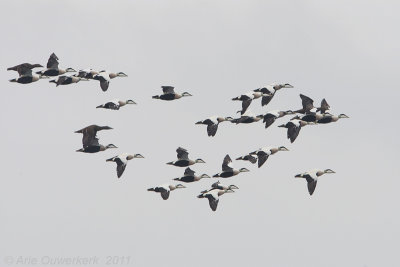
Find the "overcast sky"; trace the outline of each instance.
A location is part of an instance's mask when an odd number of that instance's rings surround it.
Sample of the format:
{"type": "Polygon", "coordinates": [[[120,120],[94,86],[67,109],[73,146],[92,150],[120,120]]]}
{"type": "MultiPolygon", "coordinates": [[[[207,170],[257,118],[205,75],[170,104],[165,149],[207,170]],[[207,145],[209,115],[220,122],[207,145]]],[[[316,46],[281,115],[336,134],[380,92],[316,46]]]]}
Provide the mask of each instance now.
{"type": "Polygon", "coordinates": [[[398,211],[400,181],[398,124],[399,16],[399,1],[224,1],[5,1],[0,4],[1,49],[0,96],[2,100],[1,122],[0,260],[19,257],[100,257],[98,266],[107,266],[107,256],[130,256],[129,264],[112,266],[359,266],[399,266],[398,250],[400,217],[398,211]],[[207,136],[206,127],[193,124],[212,115],[235,116],[241,104],[230,99],[275,81],[291,83],[295,88],[280,90],[268,106],[262,108],[259,99],[249,107],[255,115],[276,109],[297,109],[301,108],[300,93],[312,97],[317,105],[325,97],[335,114],[344,113],[351,117],[332,124],[305,127],[292,145],[286,138],[286,130],[276,126],[289,120],[285,117],[266,130],[261,123],[246,125],[221,124],[214,139],[207,136]],[[216,213],[211,211],[206,200],[195,198],[200,191],[209,187],[216,179],[205,179],[172,192],[168,201],[145,189],[164,183],[182,175],[185,169],[164,164],[175,159],[178,145],[188,149],[190,158],[202,158],[207,164],[193,165],[196,172],[212,175],[221,171],[222,160],[227,153],[235,158],[260,147],[283,145],[291,151],[272,155],[261,169],[247,162],[235,161],[234,168],[246,167],[251,171],[220,182],[240,187],[235,193],[222,196],[216,213]],[[108,92],[102,92],[97,81],[57,87],[45,80],[26,85],[8,82],[18,74],[6,71],[7,67],[26,62],[45,64],[52,51],[60,58],[60,67],[105,69],[125,72],[130,77],[112,79],[108,92]],[[101,144],[113,143],[120,148],[94,154],[75,153],[81,146],[81,136],[73,132],[90,124],[109,125],[115,129],[98,133],[101,144]],[[315,168],[330,168],[337,173],[322,176],[312,197],[308,193],[305,179],[295,179],[294,175],[315,168]],[[141,153],[146,159],[131,159],[121,179],[116,178],[115,164],[104,160],[123,152],[141,153]],[[152,95],[161,94],[161,85],[174,85],[177,92],[189,91],[193,96],[170,102],[151,99],[152,95]],[[101,110],[94,107],[116,98],[134,100],[138,105],[130,105],[118,111],[101,110]]]}

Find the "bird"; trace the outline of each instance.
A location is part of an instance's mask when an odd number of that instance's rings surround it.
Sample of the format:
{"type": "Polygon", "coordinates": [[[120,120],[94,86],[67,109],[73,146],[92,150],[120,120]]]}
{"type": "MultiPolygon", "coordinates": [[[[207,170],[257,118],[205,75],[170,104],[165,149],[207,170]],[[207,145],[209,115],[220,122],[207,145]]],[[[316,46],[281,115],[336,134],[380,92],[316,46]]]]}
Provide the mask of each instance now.
{"type": "Polygon", "coordinates": [[[149,191],[151,191],[156,192],[161,194],[162,199],[167,200],[169,197],[170,192],[176,189],[183,188],[187,188],[183,185],[181,184],[173,185],[169,184],[165,184],[156,187],[147,189],[149,191]]]}
{"type": "Polygon", "coordinates": [[[231,190],[236,189],[240,189],[235,185],[231,185],[227,186],[220,184],[219,179],[216,183],[215,181],[211,186],[211,189],[201,191],[202,195],[203,194],[210,191],[214,189],[224,190],[231,189],[231,190]]]}
{"type": "Polygon", "coordinates": [[[324,116],[328,114],[329,113],[322,114],[315,112],[309,112],[309,113],[301,115],[297,115],[294,117],[290,119],[293,120],[299,120],[309,122],[315,122],[315,123],[319,120],[323,118],[324,116]]]}
{"type": "Polygon", "coordinates": [[[125,101],[116,99],[101,105],[100,105],[95,108],[101,108],[115,110],[119,110],[119,108],[128,104],[138,104],[132,100],[127,100],[125,101]]]}
{"type": "Polygon", "coordinates": [[[219,201],[219,197],[224,194],[227,193],[231,193],[235,192],[231,189],[222,189],[224,190],[217,189],[213,189],[196,196],[199,198],[207,198],[209,201],[209,205],[212,211],[216,211],[219,201]]]}
{"type": "Polygon", "coordinates": [[[279,151],[289,151],[286,147],[282,146],[278,147],[264,147],[257,150],[248,154],[253,155],[257,155],[258,161],[258,168],[259,168],[265,163],[269,156],[274,154],[278,152],[279,151]]]}
{"type": "Polygon", "coordinates": [[[261,92],[264,94],[265,94],[262,98],[261,102],[262,106],[264,106],[268,104],[270,102],[277,91],[283,88],[293,88],[293,86],[288,83],[277,83],[275,82],[271,84],[264,87],[258,88],[252,91],[257,92],[261,92]]]}
{"type": "Polygon", "coordinates": [[[115,156],[106,160],[106,162],[116,162],[117,164],[117,176],[119,179],[122,175],[125,169],[128,162],[128,160],[130,160],[134,158],[145,158],[140,154],[136,154],[132,155],[127,153],[124,153],[117,156],[115,156]]]}
{"type": "Polygon", "coordinates": [[[325,114],[322,118],[317,121],[318,124],[325,124],[338,121],[339,119],[344,118],[350,118],[345,114],[341,114],[337,116],[335,115],[329,114],[325,114]]]}
{"type": "Polygon", "coordinates": [[[238,124],[242,123],[247,124],[259,121],[260,120],[265,116],[263,115],[256,115],[256,116],[250,113],[251,112],[247,112],[244,114],[242,114],[240,118],[236,118],[229,121],[232,123],[238,124]]]}
{"type": "Polygon", "coordinates": [[[103,130],[109,130],[114,129],[108,126],[106,126],[90,125],[80,130],[74,132],[77,133],[82,133],[83,135],[82,141],[83,147],[84,148],[89,147],[93,145],[97,146],[98,142],[98,140],[96,136],[97,132],[103,130]],[[96,143],[97,141],[97,145],[96,143]]]}
{"type": "Polygon", "coordinates": [[[187,150],[181,147],[178,147],[176,151],[178,160],[166,163],[169,165],[172,165],[180,167],[187,167],[196,163],[206,163],[201,159],[192,160],[188,158],[188,154],[189,154],[187,150]]]}
{"type": "Polygon", "coordinates": [[[232,161],[229,155],[227,154],[224,159],[222,165],[222,172],[214,175],[213,177],[219,177],[226,178],[234,176],[242,172],[249,172],[249,170],[245,168],[242,168],[238,170],[234,169],[233,169],[231,165],[232,161]]]}
{"type": "Polygon", "coordinates": [[[111,71],[111,73],[104,70],[102,70],[97,74],[93,76],[93,79],[96,80],[100,81],[100,86],[101,88],[104,92],[107,91],[108,87],[109,87],[110,79],[113,79],[117,77],[125,77],[129,76],[122,72],[112,73],[111,71]]]}
{"type": "Polygon", "coordinates": [[[86,68],[88,69],[79,70],[77,75],[75,76],[88,79],[93,79],[95,75],[99,74],[99,72],[90,68],[86,68]]]}
{"type": "Polygon", "coordinates": [[[35,73],[45,76],[56,76],[67,73],[68,72],[75,72],[77,71],[72,68],[61,69],[57,66],[59,65],[58,58],[53,52],[49,57],[47,65],[47,69],[35,73]]]}
{"type": "Polygon", "coordinates": [[[8,80],[11,82],[15,82],[23,84],[26,84],[38,81],[40,79],[49,77],[38,74],[34,74],[32,73],[32,69],[24,65],[28,63],[26,63],[19,66],[18,66],[17,70],[19,74],[19,78],[8,80]]]}
{"type": "Polygon", "coordinates": [[[173,180],[184,182],[188,183],[198,181],[202,179],[203,178],[212,178],[206,174],[202,174],[201,176],[196,176],[194,171],[188,167],[185,169],[184,176],[179,178],[174,178],[173,180]]]}
{"type": "Polygon", "coordinates": [[[330,109],[330,105],[327,102],[325,98],[323,100],[322,98],[321,105],[319,108],[318,107],[316,111],[321,113],[322,114],[328,113],[326,112],[330,109]]]}
{"type": "Polygon", "coordinates": [[[296,139],[300,132],[301,128],[307,125],[315,124],[316,123],[302,121],[302,120],[295,119],[291,121],[290,121],[285,124],[280,125],[279,127],[287,128],[287,138],[290,139],[291,143],[293,143],[296,139]]]}
{"type": "Polygon", "coordinates": [[[277,119],[282,117],[286,115],[290,115],[295,114],[294,112],[290,110],[284,111],[275,110],[267,113],[263,116],[263,123],[265,123],[265,128],[267,128],[272,125],[275,121],[277,119]]]}
{"type": "Polygon", "coordinates": [[[255,157],[254,156],[254,155],[247,154],[247,155],[236,158],[236,160],[240,160],[252,162],[250,163],[255,164],[257,162],[257,158],[255,157]]]}
{"type": "Polygon", "coordinates": [[[106,146],[102,145],[99,144],[98,139],[99,138],[93,138],[91,144],[86,146],[85,147],[75,151],[77,152],[92,153],[96,153],[102,151],[104,151],[111,148],[117,148],[114,144],[110,144],[106,146]]]}
{"type": "Polygon", "coordinates": [[[78,83],[80,81],[88,81],[87,79],[79,77],[72,75],[73,76],[69,76],[61,75],[63,76],[58,76],[58,78],[54,80],[50,80],[49,82],[51,83],[55,83],[56,85],[56,87],[60,85],[66,85],[74,83],[78,83]]]}
{"type": "Polygon", "coordinates": [[[252,91],[234,98],[231,99],[234,101],[242,101],[242,110],[237,112],[243,114],[244,114],[252,102],[252,100],[257,99],[262,96],[271,96],[271,94],[265,94],[261,92],[256,92],[252,91]]]}
{"type": "Polygon", "coordinates": [[[329,173],[335,173],[333,170],[329,169],[321,170],[316,169],[303,173],[295,175],[296,178],[304,178],[307,180],[308,190],[310,195],[312,195],[314,193],[317,183],[318,177],[324,174],[329,173]]]}
{"type": "Polygon", "coordinates": [[[302,109],[300,109],[293,112],[297,113],[301,113],[304,114],[309,113],[313,108],[314,110],[313,100],[309,97],[302,94],[300,94],[300,97],[302,101],[302,109]]]}
{"type": "Polygon", "coordinates": [[[183,97],[189,96],[193,96],[191,94],[187,92],[183,92],[182,94],[176,93],[173,86],[161,86],[162,90],[163,90],[163,94],[161,95],[152,96],[153,99],[159,99],[169,101],[179,99],[183,97]]]}
{"type": "Polygon", "coordinates": [[[208,136],[215,136],[216,132],[217,132],[219,123],[223,122],[224,121],[230,121],[234,119],[231,117],[222,117],[214,116],[204,120],[196,122],[195,124],[203,124],[207,125],[207,130],[208,136]]]}
{"type": "Polygon", "coordinates": [[[7,68],[7,71],[17,71],[19,73],[20,77],[23,73],[20,72],[26,72],[26,70],[32,70],[34,68],[43,67],[42,65],[38,64],[23,63],[12,67],[7,68]]]}

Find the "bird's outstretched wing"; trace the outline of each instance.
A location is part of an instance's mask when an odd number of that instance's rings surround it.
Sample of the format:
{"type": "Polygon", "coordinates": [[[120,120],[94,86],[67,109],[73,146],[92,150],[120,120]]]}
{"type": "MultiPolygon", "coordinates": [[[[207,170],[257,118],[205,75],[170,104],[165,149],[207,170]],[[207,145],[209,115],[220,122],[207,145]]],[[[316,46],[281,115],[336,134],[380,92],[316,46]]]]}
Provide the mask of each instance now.
{"type": "Polygon", "coordinates": [[[117,176],[119,179],[122,175],[126,167],[126,163],[122,162],[122,160],[121,159],[117,157],[114,161],[117,163],[117,176]]]}
{"type": "Polygon", "coordinates": [[[265,128],[267,128],[273,124],[275,122],[276,118],[274,115],[270,114],[266,114],[263,119],[263,121],[265,124],[265,128]]]}
{"type": "Polygon", "coordinates": [[[258,160],[258,168],[260,168],[267,160],[269,156],[268,154],[263,151],[259,151],[257,154],[258,160]]]}
{"type": "Polygon", "coordinates": [[[229,155],[226,155],[223,161],[222,166],[222,171],[230,171],[234,169],[230,166],[229,166],[232,161],[229,155]]]}
{"type": "Polygon", "coordinates": [[[218,129],[218,124],[208,124],[207,129],[208,136],[215,136],[216,133],[218,129]]]}
{"type": "Polygon", "coordinates": [[[47,64],[47,68],[50,69],[58,69],[59,62],[58,61],[58,57],[53,53],[52,53],[49,58],[47,64]]]}
{"type": "Polygon", "coordinates": [[[177,151],[176,149],[177,154],[177,158],[180,159],[188,159],[188,154],[189,154],[187,150],[181,147],[178,147],[177,151]]]}
{"type": "Polygon", "coordinates": [[[299,133],[301,129],[301,127],[299,126],[294,125],[296,124],[290,124],[290,126],[288,128],[287,136],[290,140],[292,144],[296,139],[299,134],[299,133]]]}
{"type": "Polygon", "coordinates": [[[194,172],[191,168],[190,170],[190,167],[188,167],[185,169],[184,176],[194,176],[195,172],[195,170],[194,172]]]}
{"type": "Polygon", "coordinates": [[[300,97],[302,101],[302,105],[305,112],[307,112],[314,108],[313,104],[313,100],[311,98],[304,95],[300,94],[300,97]]]}
{"type": "Polygon", "coordinates": [[[317,180],[312,180],[314,179],[309,180],[307,179],[308,190],[310,195],[312,195],[315,190],[317,184],[317,180]]]}
{"type": "Polygon", "coordinates": [[[209,203],[210,208],[214,211],[216,211],[218,205],[219,199],[215,199],[212,197],[208,197],[209,203]]]}
{"type": "Polygon", "coordinates": [[[323,114],[328,110],[330,109],[330,107],[325,98],[321,101],[321,107],[316,110],[319,111],[323,114]]]}
{"type": "Polygon", "coordinates": [[[176,93],[174,91],[174,87],[172,86],[162,86],[163,93],[166,94],[172,94],[176,93]]]}

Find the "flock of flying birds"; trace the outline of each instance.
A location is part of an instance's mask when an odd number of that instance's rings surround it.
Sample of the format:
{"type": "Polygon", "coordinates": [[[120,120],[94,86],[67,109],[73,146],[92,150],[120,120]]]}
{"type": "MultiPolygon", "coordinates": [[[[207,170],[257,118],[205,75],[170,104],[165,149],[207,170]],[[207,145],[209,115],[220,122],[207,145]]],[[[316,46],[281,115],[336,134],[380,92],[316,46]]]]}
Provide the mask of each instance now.
{"type": "MultiPolygon", "coordinates": [[[[284,111],[276,110],[260,115],[253,115],[247,109],[255,99],[261,98],[261,105],[266,107],[278,90],[285,88],[294,88],[289,83],[274,83],[231,99],[242,102],[242,108],[239,112],[241,116],[237,118],[214,116],[195,123],[207,125],[207,134],[211,137],[216,135],[219,124],[225,121],[237,124],[241,123],[248,124],[262,120],[266,128],[270,127],[276,120],[285,116],[299,114],[292,118],[287,123],[277,126],[287,128],[287,137],[292,144],[299,135],[301,128],[310,125],[325,124],[335,122],[342,118],[349,118],[344,114],[334,115],[329,112],[330,106],[324,98],[321,102],[320,107],[314,107],[314,102],[311,98],[301,94],[302,108],[294,111],[290,110],[284,111]]],[[[53,52],[49,57],[46,69],[33,73],[32,69],[44,66],[37,64],[25,63],[6,69],[19,72],[19,77],[9,81],[24,84],[32,83],[44,78],[58,77],[54,80],[49,81],[57,85],[66,85],[82,81],[99,80],[102,91],[107,91],[111,79],[118,77],[128,77],[124,72],[118,72],[96,71],[92,69],[87,69],[76,71],[72,68],[63,69],[59,67],[58,57],[53,52]],[[69,76],[63,74],[73,72],[77,73],[69,76]]],[[[97,131],[113,129],[108,126],[91,125],[75,132],[83,134],[82,141],[83,147],[76,152],[95,153],[117,147],[113,144],[101,145],[97,136],[97,131]]],[[[166,163],[178,167],[186,167],[183,176],[172,180],[186,183],[190,183],[198,181],[204,178],[212,178],[206,174],[197,175],[189,166],[199,163],[205,163],[203,159],[190,160],[188,150],[178,146],[177,153],[177,160],[166,163]]],[[[220,197],[226,193],[232,193],[239,188],[235,185],[226,186],[217,181],[210,186],[212,188],[202,191],[197,198],[207,198],[211,209],[216,211],[220,197]]],[[[267,161],[268,157],[280,151],[289,151],[285,146],[277,147],[263,147],[235,159],[247,161],[253,164],[258,163],[258,169],[267,161]]],[[[330,169],[321,170],[315,169],[294,176],[306,179],[310,196],[314,193],[318,179],[323,174],[335,172],[330,169]]],[[[222,162],[222,172],[213,175],[213,177],[227,178],[235,176],[243,172],[249,172],[248,168],[233,169],[232,160],[227,154],[222,162]]],[[[140,154],[132,154],[124,153],[105,160],[117,163],[117,177],[120,178],[123,174],[129,160],[136,158],[145,158],[140,154]]],[[[176,93],[173,86],[162,86],[163,94],[154,96],[151,98],[170,101],[193,95],[187,92],[176,93]]],[[[168,183],[147,190],[161,194],[162,199],[167,200],[172,190],[186,187],[182,184],[172,184],[168,183]]],[[[98,106],[96,108],[118,110],[122,107],[129,104],[137,104],[132,100],[121,100],[117,99],[98,106]]]]}

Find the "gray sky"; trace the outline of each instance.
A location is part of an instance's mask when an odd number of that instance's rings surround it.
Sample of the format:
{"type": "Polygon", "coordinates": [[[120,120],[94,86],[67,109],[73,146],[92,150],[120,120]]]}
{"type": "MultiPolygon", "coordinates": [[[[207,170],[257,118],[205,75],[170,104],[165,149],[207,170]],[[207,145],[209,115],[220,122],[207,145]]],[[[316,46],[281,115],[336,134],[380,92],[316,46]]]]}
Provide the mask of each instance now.
{"type": "Polygon", "coordinates": [[[399,202],[398,127],[397,120],[399,53],[399,3],[395,1],[41,1],[2,1],[0,11],[0,29],[3,34],[0,72],[2,108],[0,115],[1,162],[0,211],[0,257],[59,257],[100,257],[99,266],[106,266],[106,256],[130,256],[129,266],[261,266],[398,266],[399,217],[395,203],[399,202]],[[345,113],[352,118],[331,124],[304,128],[293,145],[286,138],[286,130],[275,127],[288,119],[283,119],[266,131],[261,123],[246,125],[221,124],[215,138],[208,138],[205,127],[193,124],[212,115],[232,116],[241,106],[230,98],[275,81],[292,83],[296,88],[280,90],[267,107],[261,108],[260,101],[255,101],[250,107],[253,113],[300,108],[299,92],[312,97],[317,103],[325,97],[335,113],[345,113]],[[209,187],[214,179],[204,180],[172,193],[168,202],[145,190],[183,175],[184,169],[165,165],[176,157],[175,149],[179,146],[187,148],[191,157],[204,159],[207,163],[193,166],[197,172],[212,175],[220,171],[223,158],[228,152],[234,158],[263,146],[284,145],[291,151],[274,154],[260,170],[247,162],[234,161],[235,168],[248,167],[251,171],[220,182],[240,186],[238,192],[221,197],[217,212],[210,211],[206,200],[196,199],[198,192],[209,187]],[[4,71],[7,67],[26,62],[45,64],[52,51],[60,58],[60,67],[107,69],[111,71],[124,71],[130,77],[113,79],[108,92],[102,92],[97,82],[82,82],[75,85],[56,87],[44,80],[28,85],[8,83],[17,73],[4,71]],[[99,132],[101,144],[113,143],[120,148],[91,155],[74,152],[81,147],[81,136],[72,132],[93,123],[112,126],[115,130],[99,132]],[[313,196],[309,197],[305,180],[294,179],[294,175],[314,168],[332,168],[338,174],[322,176],[313,196]],[[130,161],[121,179],[117,179],[114,165],[104,160],[122,152],[141,153],[145,158],[130,161]],[[188,91],[195,96],[172,102],[156,101],[150,97],[161,92],[160,85],[175,85],[177,92],[188,91]],[[117,112],[95,109],[99,105],[115,98],[135,100],[139,105],[124,108],[117,112]]]}

